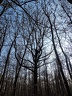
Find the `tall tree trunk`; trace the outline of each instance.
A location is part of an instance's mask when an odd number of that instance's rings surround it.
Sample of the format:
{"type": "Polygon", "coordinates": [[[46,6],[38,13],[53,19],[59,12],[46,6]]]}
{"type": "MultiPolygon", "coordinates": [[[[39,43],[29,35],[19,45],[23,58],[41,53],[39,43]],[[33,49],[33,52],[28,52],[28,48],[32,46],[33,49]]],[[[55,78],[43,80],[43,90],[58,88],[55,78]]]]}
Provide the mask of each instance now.
{"type": "Polygon", "coordinates": [[[61,45],[60,39],[58,35],[57,30],[55,26],[55,22],[54,25],[56,33],[59,43],[61,49],[63,54],[64,54],[66,63],[67,69],[71,79],[72,81],[72,77],[71,70],[70,70],[72,67],[67,56],[64,51],[61,45]]]}
{"type": "Polygon", "coordinates": [[[35,63],[34,70],[34,96],[37,96],[37,63],[35,63]]]}
{"type": "Polygon", "coordinates": [[[0,86],[1,84],[0,89],[0,94],[1,92],[3,87],[4,81],[5,76],[8,64],[9,60],[10,53],[13,45],[14,41],[13,41],[8,52],[7,57],[5,63],[4,70],[2,76],[0,80],[0,86]]]}
{"type": "Polygon", "coordinates": [[[56,57],[57,61],[59,67],[58,67],[60,71],[63,78],[64,83],[67,90],[68,96],[71,96],[71,93],[69,88],[68,83],[64,74],[61,62],[58,54],[56,48],[54,40],[54,35],[51,27],[52,39],[53,45],[56,57]]]}
{"type": "Polygon", "coordinates": [[[19,74],[17,73],[15,77],[14,85],[13,86],[13,96],[15,96],[16,89],[16,85],[18,77],[19,74]]]}
{"type": "Polygon", "coordinates": [[[61,61],[60,60],[56,47],[54,39],[54,35],[52,23],[48,14],[45,15],[49,18],[48,19],[50,24],[51,29],[52,41],[54,49],[55,54],[56,56],[58,67],[62,76],[64,82],[68,95],[69,96],[71,96],[71,93],[69,88],[68,83],[64,74],[61,61]]]}

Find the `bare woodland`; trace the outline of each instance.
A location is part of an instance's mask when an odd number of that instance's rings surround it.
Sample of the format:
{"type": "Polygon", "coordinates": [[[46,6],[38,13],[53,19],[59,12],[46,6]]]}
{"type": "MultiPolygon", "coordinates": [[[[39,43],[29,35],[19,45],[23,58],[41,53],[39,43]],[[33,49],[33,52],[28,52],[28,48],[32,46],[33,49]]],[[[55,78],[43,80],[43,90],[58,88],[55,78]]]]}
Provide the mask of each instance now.
{"type": "Polygon", "coordinates": [[[20,0],[0,0],[0,96],[72,96],[72,5],[70,0],[20,0]]]}

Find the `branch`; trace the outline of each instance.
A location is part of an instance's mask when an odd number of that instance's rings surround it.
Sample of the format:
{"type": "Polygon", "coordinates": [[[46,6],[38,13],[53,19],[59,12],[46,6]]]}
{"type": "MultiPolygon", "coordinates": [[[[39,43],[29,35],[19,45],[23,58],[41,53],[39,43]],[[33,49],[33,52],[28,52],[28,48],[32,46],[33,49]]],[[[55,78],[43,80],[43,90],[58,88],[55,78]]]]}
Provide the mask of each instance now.
{"type": "Polygon", "coordinates": [[[25,65],[19,65],[33,72],[34,72],[34,70],[30,69],[34,67],[29,67],[25,65]]]}

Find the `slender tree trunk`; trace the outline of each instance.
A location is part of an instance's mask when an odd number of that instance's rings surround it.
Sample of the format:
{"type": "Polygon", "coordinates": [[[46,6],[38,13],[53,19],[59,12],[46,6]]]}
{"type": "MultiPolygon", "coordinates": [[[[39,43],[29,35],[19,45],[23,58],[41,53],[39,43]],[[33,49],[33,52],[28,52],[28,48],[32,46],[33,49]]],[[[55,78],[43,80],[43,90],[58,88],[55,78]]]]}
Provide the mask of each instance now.
{"type": "Polygon", "coordinates": [[[0,89],[0,93],[1,93],[3,86],[5,75],[8,64],[9,60],[10,53],[13,45],[13,41],[8,52],[7,57],[5,63],[4,70],[2,76],[0,80],[0,86],[1,84],[0,89]]]}
{"type": "Polygon", "coordinates": [[[53,30],[52,32],[52,40],[55,53],[56,57],[58,63],[59,69],[63,78],[65,86],[67,90],[68,96],[71,96],[71,93],[69,88],[68,83],[65,76],[63,71],[61,62],[57,52],[54,40],[53,30]]]}
{"type": "Polygon", "coordinates": [[[64,74],[61,61],[60,60],[56,47],[54,39],[54,34],[52,24],[50,18],[48,14],[45,15],[49,18],[48,19],[50,24],[51,29],[52,41],[54,49],[54,50],[56,57],[58,65],[58,67],[60,71],[65,85],[68,95],[69,96],[71,96],[70,87],[69,89],[68,83],[64,74]]]}
{"type": "Polygon", "coordinates": [[[34,96],[37,96],[37,63],[35,63],[34,70],[34,96]]]}
{"type": "Polygon", "coordinates": [[[69,61],[67,56],[64,51],[61,45],[59,36],[58,35],[57,30],[55,26],[55,23],[54,25],[56,33],[59,43],[61,49],[63,54],[64,54],[66,63],[67,69],[69,73],[71,79],[72,79],[72,75],[70,70],[71,68],[72,67],[68,65],[70,65],[70,61],[68,64],[68,60],[69,61]],[[70,68],[69,69],[69,67],[70,67],[70,68]]]}
{"type": "Polygon", "coordinates": [[[14,83],[13,88],[13,96],[15,96],[16,89],[16,85],[18,77],[18,74],[16,74],[14,83]]]}

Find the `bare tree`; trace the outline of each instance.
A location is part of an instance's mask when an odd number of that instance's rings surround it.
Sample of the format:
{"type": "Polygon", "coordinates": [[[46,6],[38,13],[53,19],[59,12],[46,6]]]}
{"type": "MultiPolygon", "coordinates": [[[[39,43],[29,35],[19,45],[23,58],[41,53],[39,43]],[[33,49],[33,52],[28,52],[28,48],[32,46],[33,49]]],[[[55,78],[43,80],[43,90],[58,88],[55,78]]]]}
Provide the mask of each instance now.
{"type": "MultiPolygon", "coordinates": [[[[51,20],[50,15],[48,11],[44,9],[44,8],[43,6],[43,10],[46,17],[47,17],[50,24],[51,33],[52,37],[52,41],[54,49],[55,54],[56,56],[58,69],[59,69],[61,74],[64,81],[64,83],[66,87],[68,94],[68,96],[71,96],[71,94],[67,80],[64,74],[62,64],[59,56],[57,51],[55,42],[54,35],[53,24],[51,20]]],[[[45,6],[45,8],[46,8],[46,7],[45,6]]]]}
{"type": "MultiPolygon", "coordinates": [[[[4,3],[4,0],[0,3],[1,8],[0,19],[1,28],[0,26],[0,30],[1,34],[0,49],[1,53],[0,60],[1,65],[0,66],[0,95],[5,96],[32,96],[41,96],[39,95],[46,96],[71,96],[71,92],[72,86],[71,88],[72,70],[71,61],[72,59],[70,55],[71,55],[71,51],[69,51],[69,45],[65,46],[64,42],[65,43],[67,44],[71,43],[71,27],[70,29],[72,19],[71,16],[71,9],[69,10],[67,5],[63,5],[60,0],[58,2],[55,0],[23,0],[25,1],[19,0],[6,0],[4,3]]],[[[70,46],[71,50],[72,46],[70,46]]]]}
{"type": "Polygon", "coordinates": [[[10,53],[12,49],[13,44],[15,41],[17,36],[15,35],[14,39],[11,44],[8,52],[7,57],[5,61],[5,64],[3,73],[0,80],[0,85],[1,83],[0,90],[0,94],[1,92],[3,87],[4,81],[5,76],[7,67],[8,65],[10,53]]]}

